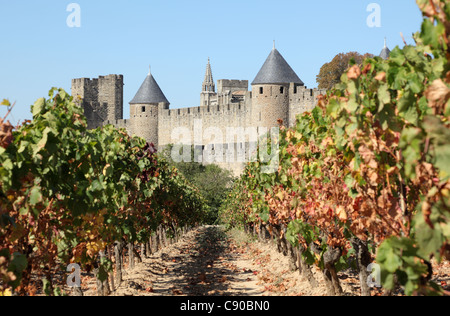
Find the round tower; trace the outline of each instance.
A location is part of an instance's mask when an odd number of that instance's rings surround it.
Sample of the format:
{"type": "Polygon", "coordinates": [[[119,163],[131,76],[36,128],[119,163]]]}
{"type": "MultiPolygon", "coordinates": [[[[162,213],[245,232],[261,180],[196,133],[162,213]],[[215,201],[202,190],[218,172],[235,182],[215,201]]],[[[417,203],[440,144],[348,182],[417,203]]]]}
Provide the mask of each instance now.
{"type": "Polygon", "coordinates": [[[278,126],[278,120],[282,120],[286,127],[289,123],[290,86],[292,82],[296,86],[304,86],[304,84],[294,71],[279,52],[274,45],[274,47],[252,84],[252,113],[254,126],[261,127],[265,127],[269,128],[278,126]]]}
{"type": "Polygon", "coordinates": [[[134,98],[130,103],[130,118],[132,122],[132,128],[135,135],[143,138],[158,147],[158,132],[159,110],[168,109],[170,104],[151,73],[150,71],[134,98]]]}

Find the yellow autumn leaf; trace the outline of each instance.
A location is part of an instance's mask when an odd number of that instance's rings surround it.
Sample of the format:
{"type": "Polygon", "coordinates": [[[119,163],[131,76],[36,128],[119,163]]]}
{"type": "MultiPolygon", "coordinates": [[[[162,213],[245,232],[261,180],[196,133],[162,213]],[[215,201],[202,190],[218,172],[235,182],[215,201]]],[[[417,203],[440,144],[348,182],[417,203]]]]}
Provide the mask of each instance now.
{"type": "Polygon", "coordinates": [[[442,195],[447,198],[450,196],[450,191],[449,189],[445,189],[441,191],[442,195]]]}
{"type": "Polygon", "coordinates": [[[286,135],[286,140],[289,141],[291,140],[293,135],[292,131],[288,131],[286,135]]]}
{"type": "Polygon", "coordinates": [[[2,99],[4,100],[0,103],[0,105],[9,106],[11,105],[10,101],[6,99],[2,99]]]}
{"type": "Polygon", "coordinates": [[[278,199],[282,201],[283,199],[284,201],[285,196],[284,192],[281,191],[277,193],[276,196],[277,198],[278,196],[278,199]]]}
{"type": "Polygon", "coordinates": [[[86,244],[87,253],[90,257],[94,258],[101,250],[105,249],[106,244],[104,242],[100,241],[95,241],[97,242],[90,242],[86,244]]]}
{"type": "Polygon", "coordinates": [[[11,297],[12,295],[12,293],[10,289],[8,289],[2,292],[1,290],[0,293],[0,297],[11,297]]]}
{"type": "Polygon", "coordinates": [[[111,176],[113,172],[113,168],[112,168],[111,164],[107,164],[104,168],[103,170],[103,174],[105,177],[109,177],[111,176]]]}

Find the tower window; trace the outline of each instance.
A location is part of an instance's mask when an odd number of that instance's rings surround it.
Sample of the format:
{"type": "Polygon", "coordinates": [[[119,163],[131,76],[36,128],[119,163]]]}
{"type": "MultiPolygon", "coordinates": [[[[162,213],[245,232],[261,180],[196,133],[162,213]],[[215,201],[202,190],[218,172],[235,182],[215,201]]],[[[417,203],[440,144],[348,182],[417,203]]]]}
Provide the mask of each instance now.
{"type": "Polygon", "coordinates": [[[142,109],[142,113],[146,112],[146,110],[145,106],[141,106],[143,107],[140,109],[142,109]]]}
{"type": "Polygon", "coordinates": [[[280,87],[280,94],[284,94],[284,87],[280,87]]]}
{"type": "Polygon", "coordinates": [[[262,94],[264,93],[264,88],[262,87],[259,88],[259,93],[262,94]]]}

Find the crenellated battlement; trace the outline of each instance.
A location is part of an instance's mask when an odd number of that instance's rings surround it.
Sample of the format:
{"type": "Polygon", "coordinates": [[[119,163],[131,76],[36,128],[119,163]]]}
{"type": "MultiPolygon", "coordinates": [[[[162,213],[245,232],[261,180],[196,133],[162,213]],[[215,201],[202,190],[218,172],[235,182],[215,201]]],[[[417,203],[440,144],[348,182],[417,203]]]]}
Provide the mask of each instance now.
{"type": "Polygon", "coordinates": [[[72,94],[75,100],[81,99],[80,105],[83,107],[88,123],[88,128],[95,128],[103,125],[108,121],[120,120],[123,119],[123,75],[110,75],[106,76],[99,76],[99,78],[80,78],[72,80],[72,94]]]}
{"type": "MultiPolygon", "coordinates": [[[[290,67],[278,51],[274,49],[249,89],[249,80],[221,79],[217,81],[217,90],[213,79],[211,65],[209,60],[200,95],[200,106],[170,109],[170,104],[151,73],[149,73],[130,104],[130,119],[123,120],[123,75],[111,75],[94,78],[80,78],[72,80],[72,95],[81,97],[81,102],[90,128],[111,124],[119,128],[125,128],[129,133],[142,137],[151,142],[161,149],[168,145],[177,143],[177,137],[181,135],[192,142],[195,134],[200,131],[206,135],[212,130],[225,136],[230,129],[238,130],[256,128],[266,129],[278,126],[278,120],[282,119],[287,126],[294,126],[297,115],[310,110],[316,105],[318,96],[327,92],[317,89],[308,89],[290,67]]],[[[225,161],[219,165],[230,169],[237,175],[243,167],[243,163],[229,163],[225,161]]],[[[202,139],[203,147],[208,143],[209,139],[202,139]]]]}
{"type": "Polygon", "coordinates": [[[245,113],[248,109],[248,108],[245,102],[239,102],[237,103],[219,104],[215,105],[205,106],[191,107],[175,109],[164,109],[159,111],[159,115],[160,115],[162,119],[171,119],[179,117],[194,116],[202,116],[222,114],[231,113],[237,114],[238,113],[245,113]]]}

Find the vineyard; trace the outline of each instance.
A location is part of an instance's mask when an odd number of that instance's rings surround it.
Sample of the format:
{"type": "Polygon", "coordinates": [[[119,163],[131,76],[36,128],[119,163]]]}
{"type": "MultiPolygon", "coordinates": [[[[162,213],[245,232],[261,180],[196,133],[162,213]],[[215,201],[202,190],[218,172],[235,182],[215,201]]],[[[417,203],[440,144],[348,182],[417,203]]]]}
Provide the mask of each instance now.
{"type": "MultiPolygon", "coordinates": [[[[0,121],[0,294],[35,295],[38,283],[43,285],[43,292],[48,295],[61,295],[61,289],[53,280],[55,270],[65,272],[69,264],[77,264],[84,271],[93,271],[97,279],[98,294],[107,294],[108,280],[114,282],[113,270],[118,283],[121,279],[123,257],[127,248],[129,258],[140,257],[156,242],[166,242],[166,237],[177,237],[191,227],[200,224],[207,211],[207,206],[196,188],[192,187],[178,172],[157,155],[154,146],[139,138],[127,136],[126,132],[109,126],[89,131],[82,110],[64,90],[51,89],[49,99],[41,98],[32,106],[33,120],[15,128],[4,120],[0,121]]],[[[9,102],[4,100],[3,105],[10,106],[9,102]]],[[[134,259],[129,259],[130,266],[134,263],[134,259]]]]}
{"type": "MultiPolygon", "coordinates": [[[[372,296],[372,285],[381,286],[383,295],[450,295],[447,286],[433,281],[434,268],[450,258],[450,3],[445,0],[416,0],[424,16],[421,30],[414,35],[415,45],[394,48],[388,60],[370,56],[360,65],[353,62],[336,86],[318,99],[318,106],[311,111],[298,116],[294,127],[286,129],[281,121],[278,143],[279,164],[276,172],[267,173],[266,162],[259,160],[249,163],[220,208],[219,219],[228,229],[241,228],[265,241],[274,239],[311,289],[318,287],[318,270],[330,296],[344,295],[340,272],[351,270],[358,274],[360,296],[372,296]]],[[[201,193],[148,142],[111,126],[89,130],[82,110],[63,89],[52,88],[48,99],[40,98],[31,108],[34,119],[14,128],[5,118],[0,119],[0,295],[64,295],[68,267],[77,267],[95,277],[97,295],[108,295],[122,280],[126,261],[130,267],[189,232],[190,239],[171,249],[170,261],[153,263],[152,268],[165,264],[162,275],[173,265],[172,277],[186,293],[208,295],[220,293],[244,294],[235,280],[234,291],[225,291],[225,285],[237,271],[243,281],[253,282],[255,294],[258,271],[231,263],[231,258],[245,254],[261,255],[262,249],[237,246],[216,226],[197,227],[211,220],[211,209],[201,193]],[[221,288],[206,292],[204,285],[215,283],[221,288]]],[[[278,282],[273,288],[284,293],[289,286],[278,282]]],[[[84,295],[80,287],[74,286],[72,295],[84,295]]],[[[179,289],[166,289],[162,293],[184,293],[179,289]]],[[[259,265],[268,258],[265,254],[257,259],[259,265]]],[[[261,273],[261,280],[276,279],[261,273]]],[[[12,107],[8,100],[3,100],[2,106],[12,107]]]]}
{"type": "Polygon", "coordinates": [[[295,127],[288,129],[282,126],[279,141],[280,164],[277,173],[267,174],[261,171],[264,161],[249,163],[222,209],[221,218],[230,227],[239,226],[273,234],[284,252],[299,262],[300,274],[313,285],[317,284],[311,274],[312,266],[321,269],[329,295],[343,295],[338,272],[348,268],[356,268],[360,277],[361,296],[371,295],[368,279],[373,276],[367,268],[373,263],[380,267],[380,281],[387,296],[400,287],[408,295],[437,295],[450,294],[438,284],[432,282],[433,264],[450,258],[450,17],[450,4],[443,0],[417,0],[424,17],[421,31],[415,34],[416,46],[405,44],[404,48],[395,48],[386,62],[378,57],[366,59],[361,66],[355,64],[343,75],[339,84],[319,100],[319,105],[311,112],[298,117],[295,127]]]}

